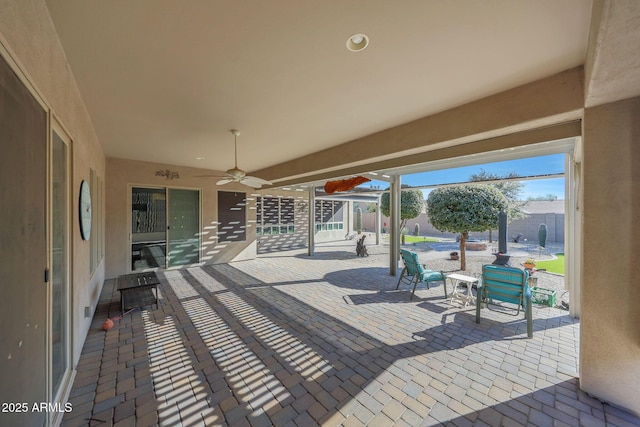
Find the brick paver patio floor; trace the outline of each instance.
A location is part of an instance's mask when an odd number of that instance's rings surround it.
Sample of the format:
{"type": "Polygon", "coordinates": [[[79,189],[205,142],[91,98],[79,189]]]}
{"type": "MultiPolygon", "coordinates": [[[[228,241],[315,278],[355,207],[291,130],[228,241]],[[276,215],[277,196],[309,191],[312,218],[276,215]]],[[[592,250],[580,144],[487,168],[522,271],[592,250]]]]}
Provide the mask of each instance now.
{"type": "Polygon", "coordinates": [[[250,261],[161,272],[160,308],[148,307],[127,314],[105,333],[99,329],[105,318],[119,315],[119,295],[112,279],[106,282],[78,367],[70,400],[74,410],[64,416],[63,426],[215,426],[298,426],[329,425],[359,426],[480,425],[485,426],[514,425],[567,426],[640,425],[640,418],[590,397],[579,390],[577,378],[579,323],[557,308],[534,307],[534,339],[527,339],[524,317],[484,309],[481,324],[475,324],[475,308],[445,301],[442,285],[419,289],[411,302],[408,289],[395,290],[396,278],[389,275],[387,257],[376,253],[365,259],[356,257],[351,247],[341,243],[320,245],[312,258],[302,249],[262,256],[250,261]]]}

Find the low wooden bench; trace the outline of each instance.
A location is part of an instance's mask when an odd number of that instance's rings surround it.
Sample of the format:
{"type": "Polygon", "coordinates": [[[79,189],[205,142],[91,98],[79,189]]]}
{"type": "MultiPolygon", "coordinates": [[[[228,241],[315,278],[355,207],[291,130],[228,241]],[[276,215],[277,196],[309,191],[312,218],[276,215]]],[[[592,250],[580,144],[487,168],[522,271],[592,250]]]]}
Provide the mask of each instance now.
{"type": "Polygon", "coordinates": [[[127,274],[119,276],[117,280],[117,289],[120,293],[121,298],[121,308],[123,315],[126,309],[141,307],[148,305],[156,304],[157,309],[159,306],[157,286],[160,282],[155,272],[139,273],[127,274]]]}

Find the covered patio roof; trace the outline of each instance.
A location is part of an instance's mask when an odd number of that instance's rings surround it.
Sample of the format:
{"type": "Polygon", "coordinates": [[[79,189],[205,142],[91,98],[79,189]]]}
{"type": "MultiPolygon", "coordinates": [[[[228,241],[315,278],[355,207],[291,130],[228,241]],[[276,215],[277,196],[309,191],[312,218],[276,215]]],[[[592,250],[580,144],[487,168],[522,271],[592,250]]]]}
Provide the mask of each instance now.
{"type": "MultiPolygon", "coordinates": [[[[333,0],[318,5],[280,0],[264,3],[191,2],[179,5],[172,1],[138,0],[134,8],[127,2],[89,2],[73,0],[45,0],[106,156],[225,171],[233,165],[233,142],[229,129],[240,129],[238,161],[240,168],[273,181],[286,178],[300,170],[308,174],[315,168],[347,167],[470,142],[481,133],[484,138],[513,133],[516,129],[481,129],[449,140],[433,127],[389,138],[382,132],[480,99],[577,68],[586,62],[592,3],[584,0],[520,2],[414,2],[366,4],[333,0]],[[350,35],[364,32],[370,39],[369,47],[360,52],[350,52],[345,45],[350,35]],[[386,148],[369,142],[376,133],[388,140],[386,148]]],[[[581,89],[571,82],[556,91],[558,112],[562,111],[567,90],[582,96],[581,89]]],[[[454,126],[473,129],[473,118],[468,116],[454,126]]],[[[562,121],[579,119],[578,113],[566,115],[562,121]]],[[[541,128],[543,122],[529,124],[541,128]]]]}

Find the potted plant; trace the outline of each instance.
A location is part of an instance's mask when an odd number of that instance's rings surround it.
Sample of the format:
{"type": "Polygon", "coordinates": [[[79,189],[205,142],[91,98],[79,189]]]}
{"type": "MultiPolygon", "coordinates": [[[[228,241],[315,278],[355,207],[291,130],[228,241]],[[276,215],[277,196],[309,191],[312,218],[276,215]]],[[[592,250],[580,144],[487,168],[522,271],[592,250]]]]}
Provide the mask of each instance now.
{"type": "Polygon", "coordinates": [[[523,265],[525,268],[526,269],[531,269],[535,268],[536,264],[535,260],[531,258],[527,258],[523,263],[523,265]]]}
{"type": "Polygon", "coordinates": [[[459,255],[458,251],[454,251],[450,252],[450,259],[453,260],[457,260],[459,259],[459,255]]]}

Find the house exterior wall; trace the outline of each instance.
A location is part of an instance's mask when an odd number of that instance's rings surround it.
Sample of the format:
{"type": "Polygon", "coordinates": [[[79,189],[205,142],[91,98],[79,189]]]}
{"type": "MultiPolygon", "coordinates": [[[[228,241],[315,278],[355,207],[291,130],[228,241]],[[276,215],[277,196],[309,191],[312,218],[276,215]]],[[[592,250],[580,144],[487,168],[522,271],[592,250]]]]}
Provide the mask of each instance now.
{"type": "Polygon", "coordinates": [[[583,226],[580,357],[580,384],[584,391],[640,414],[640,311],[640,288],[637,282],[638,269],[635,260],[640,252],[640,228],[637,224],[640,210],[640,120],[640,97],[586,109],[584,118],[583,155],[582,169],[583,181],[583,226]]]}
{"type": "Polygon", "coordinates": [[[70,197],[72,201],[71,211],[71,296],[72,360],[74,367],[79,358],[85,338],[90,326],[91,318],[84,315],[84,307],[95,308],[104,282],[104,258],[100,261],[94,271],[90,273],[90,242],[82,240],[78,224],[79,199],[78,194],[81,182],[90,178],[90,168],[100,177],[105,177],[105,157],[79,90],[67,62],[56,32],[44,2],[33,0],[18,1],[2,0],[0,4],[0,42],[5,48],[47,105],[49,110],[62,124],[72,140],[71,189],[70,197]]]}
{"type": "Polygon", "coordinates": [[[131,231],[130,214],[131,210],[130,197],[132,186],[147,187],[166,187],[199,190],[201,195],[201,262],[208,264],[226,263],[254,258],[256,254],[255,207],[255,198],[257,194],[253,188],[233,183],[222,186],[215,186],[215,178],[203,178],[198,175],[212,174],[210,170],[199,169],[147,162],[112,158],[107,158],[106,198],[106,227],[108,231],[106,238],[106,278],[113,278],[130,271],[130,244],[129,235],[131,231]],[[217,239],[218,221],[218,204],[217,199],[218,191],[235,191],[247,193],[247,212],[246,237],[244,241],[219,243],[217,239]],[[168,169],[179,173],[180,178],[169,180],[162,176],[156,176],[156,171],[168,169]]]}

